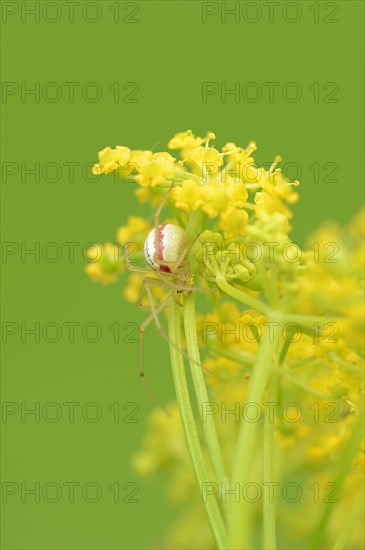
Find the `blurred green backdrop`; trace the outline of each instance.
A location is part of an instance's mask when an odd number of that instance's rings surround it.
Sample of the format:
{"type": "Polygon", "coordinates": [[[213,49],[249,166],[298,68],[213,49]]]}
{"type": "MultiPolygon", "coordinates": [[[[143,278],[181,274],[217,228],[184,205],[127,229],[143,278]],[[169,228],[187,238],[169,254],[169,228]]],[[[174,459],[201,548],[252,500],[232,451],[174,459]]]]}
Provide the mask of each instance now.
{"type": "MultiPolygon", "coordinates": [[[[131,184],[115,183],[112,176],[93,181],[87,164],[95,161],[97,152],[107,145],[163,150],[172,134],[190,128],[199,135],[213,129],[219,146],[230,140],[244,146],[251,139],[258,141],[257,161],[269,163],[280,153],[291,177],[301,176],[300,202],[295,208],[293,239],[303,244],[307,235],[326,219],[346,223],[363,202],[363,80],[363,1],[271,3],[226,2],[226,8],[238,10],[234,15],[224,14],[224,3],[191,1],[77,2],[72,6],[59,2],[2,2],[2,117],[3,268],[5,288],[2,298],[3,362],[3,479],[4,489],[2,544],[5,549],[88,549],[159,548],[166,528],[177,513],[164,499],[164,479],[139,480],[130,467],[130,456],[138,447],[152,403],[138,380],[137,343],[125,341],[133,328],[124,324],[140,322],[144,314],[123,300],[121,283],[105,288],[90,282],[84,273],[83,245],[91,241],[114,240],[117,227],[126,223],[128,216],[146,212],[136,201],[131,184]],[[122,502],[135,488],[127,483],[139,483],[138,502],[122,502]],[[210,82],[215,93],[202,100],[203,82],[210,82]],[[25,491],[39,482],[40,502],[25,491]],[[221,96],[222,90],[235,88],[239,84],[240,96],[221,96]],[[40,341],[25,331],[39,323],[40,341]],[[70,503],[68,482],[76,482],[74,503],[70,503]],[[39,417],[25,414],[25,408],[40,407],[39,417]],[[70,402],[76,402],[74,423],[69,420],[70,402]],[[87,323],[96,323],[100,337],[95,344],[84,340],[96,338],[95,328],[87,323]],[[72,343],[68,323],[77,323],[72,343]],[[25,255],[25,250],[38,247],[39,255],[25,255]],[[39,176],[26,172],[38,163],[39,176]],[[274,82],[274,97],[269,97],[269,82],[274,82]],[[70,248],[74,247],[74,261],[70,261],[70,248]],[[33,87],[37,95],[25,93],[33,87]]],[[[146,338],[146,369],[164,403],[174,398],[166,346],[151,327],[146,338]]]]}

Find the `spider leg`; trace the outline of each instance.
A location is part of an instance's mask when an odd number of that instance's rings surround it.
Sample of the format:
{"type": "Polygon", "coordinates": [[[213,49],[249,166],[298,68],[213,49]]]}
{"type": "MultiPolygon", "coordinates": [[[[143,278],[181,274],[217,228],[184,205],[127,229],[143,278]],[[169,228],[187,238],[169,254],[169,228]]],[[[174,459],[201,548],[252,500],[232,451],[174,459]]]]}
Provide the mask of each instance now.
{"type": "Polygon", "coordinates": [[[154,319],[157,330],[160,336],[171,345],[176,348],[179,352],[187,358],[193,361],[193,359],[190,359],[188,354],[179,346],[170,339],[165,333],[161,325],[160,321],[158,317],[158,313],[168,304],[171,299],[175,299],[176,297],[174,292],[172,293],[156,308],[154,303],[152,294],[148,284],[144,287],[148,296],[149,301],[151,310],[151,317],[154,319]]]}
{"type": "MultiPolygon", "coordinates": [[[[169,416],[172,416],[168,410],[161,402],[146,380],[145,375],[143,357],[143,347],[144,331],[152,321],[158,321],[156,325],[159,332],[163,330],[159,322],[158,317],[158,313],[166,307],[173,296],[173,294],[171,294],[155,309],[153,304],[153,313],[146,319],[142,323],[139,328],[138,332],[139,338],[139,373],[140,379],[142,383],[152,398],[158,405],[162,407],[169,416]]],[[[151,305],[153,303],[151,291],[149,290],[148,285],[146,285],[147,293],[149,297],[151,305]]]]}
{"type": "Polygon", "coordinates": [[[155,212],[153,222],[154,220],[154,225],[155,229],[158,227],[159,223],[159,219],[161,212],[167,201],[170,193],[172,189],[174,186],[174,182],[172,182],[168,190],[160,204],[155,212]]]}
{"type": "MultiPolygon", "coordinates": [[[[149,304],[151,312],[150,316],[146,321],[148,321],[147,325],[151,323],[152,318],[155,322],[156,327],[159,334],[164,340],[174,347],[187,359],[200,367],[202,366],[199,363],[189,356],[187,352],[171,340],[168,335],[166,335],[161,325],[158,315],[164,308],[168,304],[170,300],[176,298],[176,293],[172,292],[160,305],[156,307],[154,302],[152,293],[150,287],[150,281],[155,279],[145,278],[146,282],[144,285],[144,289],[148,297],[149,304]]],[[[144,321],[139,328],[142,332],[142,340],[143,338],[143,333],[146,327],[144,321]]],[[[140,341],[140,350],[142,349],[142,345],[140,341]]],[[[140,356],[140,363],[141,361],[141,354],[140,356]]]]}
{"type": "Polygon", "coordinates": [[[138,266],[133,265],[130,260],[130,254],[127,253],[128,245],[130,243],[126,243],[125,247],[124,248],[125,251],[124,260],[126,267],[129,271],[143,273],[151,273],[151,270],[147,268],[143,268],[138,266]]]}
{"type": "Polygon", "coordinates": [[[145,277],[142,282],[142,283],[137,304],[138,307],[144,309],[151,309],[150,303],[148,304],[144,304],[142,303],[143,299],[143,296],[147,285],[149,286],[162,287],[161,281],[159,279],[155,279],[151,277],[145,277]]]}
{"type": "Polygon", "coordinates": [[[174,301],[179,307],[183,307],[183,305],[178,299],[176,293],[174,293],[174,301]]]}
{"type": "MultiPolygon", "coordinates": [[[[154,286],[160,286],[163,282],[163,286],[167,286],[173,290],[180,290],[187,291],[192,290],[204,292],[210,292],[216,289],[201,289],[196,287],[192,287],[188,285],[177,284],[168,279],[171,278],[178,279],[187,283],[187,278],[181,277],[177,274],[165,272],[162,272],[158,270],[153,270],[149,268],[145,268],[134,266],[130,263],[129,259],[126,255],[125,260],[126,267],[129,271],[151,275],[151,273],[155,273],[158,279],[154,279],[151,277],[146,277],[152,281],[157,281],[154,286]]],[[[138,303],[138,307],[144,308],[145,307],[139,304],[138,303]]]]}
{"type": "Polygon", "coordinates": [[[177,277],[177,275],[176,274],[159,271],[156,271],[156,274],[159,279],[172,289],[177,290],[191,290],[191,286],[187,284],[189,280],[183,277],[177,277]],[[174,282],[174,279],[180,279],[180,280],[185,282],[186,284],[185,286],[181,284],[181,285],[174,282]],[[167,277],[172,277],[172,280],[171,280],[167,277]]]}
{"type": "MultiPolygon", "coordinates": [[[[142,309],[150,309],[150,304],[143,304],[142,300],[147,285],[151,287],[151,286],[160,287],[167,287],[172,290],[181,291],[189,291],[193,290],[200,291],[206,290],[193,287],[176,284],[164,278],[166,276],[159,272],[155,273],[161,275],[156,279],[152,277],[146,277],[143,279],[137,303],[137,306],[142,309]]],[[[175,302],[180,304],[175,298],[175,302]]],[[[171,273],[167,275],[172,275],[171,273]]]]}
{"type": "MultiPolygon", "coordinates": [[[[168,277],[183,281],[187,283],[188,282],[186,278],[173,273],[163,272],[156,270],[154,271],[148,268],[145,268],[134,266],[129,262],[129,259],[126,255],[125,260],[126,266],[129,271],[134,272],[148,274],[155,273],[159,279],[153,279],[152,277],[148,277],[148,279],[153,280],[160,281],[162,282],[171,289],[176,290],[189,291],[191,290],[201,292],[213,292],[217,289],[203,289],[196,287],[192,287],[186,283],[186,285],[174,283],[174,282],[169,280],[168,277]]],[[[139,305],[142,309],[144,306],[139,305]]],[[[159,281],[159,286],[162,284],[159,281]]]]}
{"type": "Polygon", "coordinates": [[[156,275],[163,281],[171,288],[177,291],[186,291],[209,292],[215,292],[218,290],[214,288],[210,289],[205,289],[191,286],[188,284],[185,285],[180,283],[176,283],[164,278],[167,276],[171,276],[175,279],[183,282],[188,283],[187,277],[182,277],[177,274],[168,273],[159,271],[156,271],[156,275]]]}

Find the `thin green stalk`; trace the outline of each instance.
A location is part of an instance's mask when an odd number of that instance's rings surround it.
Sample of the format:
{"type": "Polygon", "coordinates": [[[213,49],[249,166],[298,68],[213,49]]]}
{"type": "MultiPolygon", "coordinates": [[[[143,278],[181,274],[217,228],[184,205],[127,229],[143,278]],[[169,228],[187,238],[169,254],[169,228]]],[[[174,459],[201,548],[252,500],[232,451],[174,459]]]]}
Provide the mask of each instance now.
{"type": "Polygon", "coordinates": [[[322,392],[317,391],[309,387],[297,380],[285,374],[284,375],[284,379],[286,380],[297,387],[314,396],[323,399],[336,399],[336,396],[322,392]]]}
{"type": "Polygon", "coordinates": [[[288,314],[276,311],[266,303],[243,292],[229,284],[223,277],[216,277],[215,281],[217,285],[222,291],[249,307],[255,309],[265,315],[276,315],[285,322],[291,322],[305,325],[317,323],[321,323],[323,324],[331,322],[335,322],[339,318],[331,317],[314,316],[306,315],[288,314]]]}
{"type": "Polygon", "coordinates": [[[318,323],[322,324],[320,328],[323,328],[324,324],[332,322],[338,321],[338,317],[334,317],[316,316],[309,315],[291,314],[283,313],[283,319],[288,322],[293,322],[299,324],[305,325],[318,323]]]}
{"type": "Polygon", "coordinates": [[[192,293],[184,299],[184,325],[187,348],[187,352],[190,359],[190,366],[195,392],[204,433],[208,449],[216,478],[216,482],[220,483],[228,481],[228,478],[219,441],[217,434],[213,416],[212,414],[204,414],[204,409],[210,402],[208,396],[206,385],[201,364],[196,332],[195,296],[192,293]]]}
{"type": "Polygon", "coordinates": [[[350,514],[346,522],[346,526],[341,526],[341,531],[339,536],[331,550],[343,550],[356,524],[364,514],[364,505],[363,494],[361,494],[360,498],[350,514]]]}
{"type": "Polygon", "coordinates": [[[265,266],[262,261],[258,261],[257,266],[258,272],[260,276],[265,296],[268,302],[269,302],[273,309],[278,307],[278,300],[272,282],[269,277],[266,273],[265,266]]]}
{"type": "Polygon", "coordinates": [[[282,347],[278,361],[279,365],[282,365],[285,359],[288,352],[289,348],[292,343],[292,338],[293,340],[294,332],[287,337],[285,338],[283,347],[282,347]]]}
{"type": "Polygon", "coordinates": [[[224,292],[239,301],[245,305],[258,311],[264,314],[267,314],[271,312],[271,308],[265,303],[253,297],[246,293],[244,293],[238,289],[230,285],[223,277],[221,278],[217,277],[216,282],[217,286],[224,292]]]}
{"type": "Polygon", "coordinates": [[[236,362],[240,363],[245,366],[247,365],[251,366],[254,364],[255,356],[249,352],[245,352],[244,350],[240,350],[239,353],[234,352],[230,351],[230,348],[220,347],[213,344],[208,343],[207,346],[211,352],[236,362]]]}
{"type": "Polygon", "coordinates": [[[178,170],[176,171],[175,172],[173,178],[179,180],[192,179],[197,182],[201,184],[202,184],[202,180],[201,176],[191,173],[193,172],[183,171],[178,170]]]}
{"type": "MultiPolygon", "coordinates": [[[[355,454],[358,449],[361,440],[363,436],[364,424],[363,412],[362,410],[357,423],[358,424],[354,427],[352,436],[346,449],[341,463],[341,467],[335,481],[336,486],[341,490],[345,478],[351,466],[352,461],[355,454]]],[[[311,546],[312,550],[317,549],[321,547],[323,538],[334,507],[334,502],[332,501],[326,503],[324,510],[317,529],[311,546]]]]}
{"type": "Polygon", "coordinates": [[[180,315],[180,305],[173,300],[170,302],[169,321],[169,336],[174,345],[170,345],[170,353],[173,376],[177,400],[184,430],[187,447],[189,452],[199,491],[206,509],[212,533],[220,550],[227,548],[227,538],[223,521],[217,501],[214,495],[210,495],[203,498],[203,494],[204,488],[208,488],[210,482],[207,472],[191,405],[182,354],[177,348],[181,346],[180,315]]]}
{"type": "MultiPolygon", "coordinates": [[[[269,411],[266,411],[264,423],[263,436],[263,548],[266,550],[276,550],[276,536],[275,513],[275,502],[270,490],[273,480],[273,446],[274,420],[269,413],[269,411]]],[[[276,403],[278,399],[279,387],[279,379],[277,375],[272,377],[269,385],[268,402],[272,403],[276,403]]]]}
{"type": "MultiPolygon", "coordinates": [[[[261,340],[256,363],[253,370],[247,398],[247,403],[256,403],[261,405],[267,385],[273,362],[273,357],[277,348],[281,333],[281,324],[275,326],[274,334],[271,333],[270,326],[267,327],[261,340]]],[[[239,481],[243,486],[250,481],[250,476],[259,429],[258,422],[242,422],[241,424],[233,468],[233,484],[239,481]]],[[[246,549],[250,548],[250,527],[251,523],[250,512],[250,503],[243,499],[238,503],[232,504],[231,522],[230,529],[230,549],[246,549]]],[[[268,319],[275,322],[276,318],[268,319]]]]}
{"type": "Polygon", "coordinates": [[[335,361],[342,367],[352,374],[358,377],[363,378],[363,370],[360,368],[352,364],[347,361],[342,359],[336,352],[330,352],[329,355],[331,359],[335,361]]]}
{"type": "Polygon", "coordinates": [[[280,298],[278,282],[278,274],[277,267],[273,262],[270,269],[271,271],[271,283],[273,290],[273,291],[275,298],[276,306],[279,307],[280,302],[280,298]]]}
{"type": "Polygon", "coordinates": [[[192,240],[199,234],[201,229],[202,223],[204,217],[204,213],[200,210],[197,210],[197,211],[190,213],[186,227],[186,232],[189,238],[192,240]]]}

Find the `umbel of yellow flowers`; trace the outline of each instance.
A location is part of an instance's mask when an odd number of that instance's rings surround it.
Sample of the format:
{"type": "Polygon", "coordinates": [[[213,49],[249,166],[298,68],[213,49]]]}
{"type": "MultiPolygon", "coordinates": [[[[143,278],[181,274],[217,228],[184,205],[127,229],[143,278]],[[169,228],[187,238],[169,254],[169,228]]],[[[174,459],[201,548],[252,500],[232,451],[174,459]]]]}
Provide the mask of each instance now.
{"type": "MultiPolygon", "coordinates": [[[[162,214],[164,222],[174,223],[199,235],[188,256],[194,268],[194,287],[216,289],[209,311],[197,314],[196,323],[206,385],[216,407],[215,423],[229,475],[242,418],[222,421],[221,410],[236,410],[245,404],[268,320],[273,312],[279,313],[281,331],[276,367],[278,414],[274,422],[273,435],[276,452],[276,480],[282,482],[300,479],[308,492],[290,508],[283,498],[276,503],[277,515],[286,517],[283,526],[278,522],[276,531],[287,547],[305,547],[314,534],[326,548],[342,537],[343,519],[360,496],[364,466],[364,442],[361,438],[353,443],[353,431],[363,413],[362,404],[364,389],[363,335],[364,213],[360,212],[346,228],[329,223],[312,234],[307,249],[301,250],[290,238],[292,212],[289,207],[298,200],[297,181],[289,182],[278,167],[280,156],[267,168],[256,166],[253,156],[257,145],[252,141],[244,148],[229,141],[219,150],[212,145],[216,135],[209,131],[205,137],[196,136],[189,130],[172,136],[168,144],[169,152],[133,150],[125,146],[107,147],[99,152],[93,174],[111,174],[136,186],[135,191],[138,200],[151,206],[150,222],[133,215],[117,231],[115,241],[91,247],[86,271],[92,280],[107,284],[115,282],[125,273],[124,248],[133,242],[137,251],[133,257],[143,263],[143,243],[152,226],[153,212],[169,192],[169,198],[162,214]],[[324,512],[332,482],[338,484],[339,502],[324,512]],[[322,506],[313,510],[313,493],[307,488],[318,482],[322,506]],[[285,406],[293,402],[296,408],[291,417],[285,406]],[[354,448],[353,456],[348,453],[352,444],[354,448]]],[[[168,498],[185,505],[185,511],[166,535],[167,544],[177,548],[213,548],[214,544],[206,520],[199,493],[195,486],[177,407],[173,402],[169,407],[170,418],[159,407],[151,414],[145,441],[133,458],[134,468],[143,476],[164,470],[169,478],[168,498]]],[[[251,505],[251,548],[255,547],[262,528],[261,505],[259,501],[251,505]]],[[[132,272],[124,285],[123,296],[132,303],[137,301],[143,276],[132,272]]],[[[253,477],[262,466],[262,452],[259,445],[254,449],[253,477]]],[[[152,293],[157,305],[166,297],[166,288],[156,286],[152,293]]],[[[361,547],[359,529],[352,527],[353,547],[361,547]]]]}

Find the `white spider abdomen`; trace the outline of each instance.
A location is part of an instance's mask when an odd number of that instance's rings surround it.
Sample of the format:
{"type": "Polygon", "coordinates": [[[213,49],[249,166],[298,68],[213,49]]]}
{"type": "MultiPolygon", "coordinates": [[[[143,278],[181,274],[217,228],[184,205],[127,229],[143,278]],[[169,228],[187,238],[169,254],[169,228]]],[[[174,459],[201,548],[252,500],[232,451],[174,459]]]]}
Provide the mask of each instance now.
{"type": "Polygon", "coordinates": [[[157,238],[155,233],[155,229],[151,230],[145,241],[144,248],[144,254],[147,264],[153,269],[172,273],[174,265],[182,259],[182,256],[188,245],[188,238],[183,228],[173,224],[162,224],[157,227],[157,238]]]}

